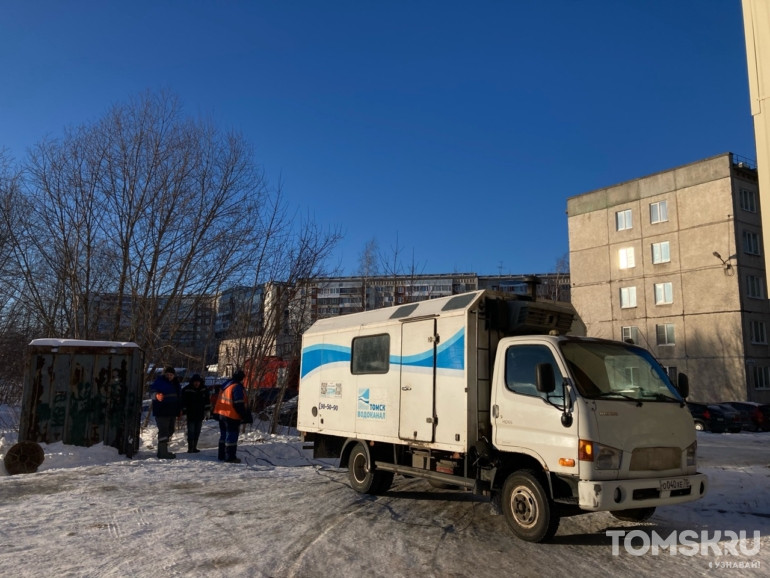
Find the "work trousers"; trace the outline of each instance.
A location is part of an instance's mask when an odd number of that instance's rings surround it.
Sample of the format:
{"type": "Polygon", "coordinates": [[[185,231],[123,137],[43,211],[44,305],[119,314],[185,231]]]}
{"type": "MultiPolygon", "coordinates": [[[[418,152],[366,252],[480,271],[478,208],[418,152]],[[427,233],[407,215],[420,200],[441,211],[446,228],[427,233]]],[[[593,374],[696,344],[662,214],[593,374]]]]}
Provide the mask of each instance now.
{"type": "Polygon", "coordinates": [[[175,430],[175,426],[176,416],[156,416],[155,419],[158,430],[158,443],[168,443],[175,430]]]}

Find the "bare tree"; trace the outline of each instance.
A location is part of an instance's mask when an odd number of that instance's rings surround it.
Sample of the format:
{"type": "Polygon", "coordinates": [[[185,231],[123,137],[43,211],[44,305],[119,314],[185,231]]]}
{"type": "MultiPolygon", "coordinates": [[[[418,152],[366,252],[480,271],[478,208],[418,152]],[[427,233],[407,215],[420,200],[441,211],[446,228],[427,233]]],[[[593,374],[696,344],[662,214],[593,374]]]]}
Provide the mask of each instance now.
{"type": "Polygon", "coordinates": [[[405,267],[402,262],[402,255],[404,248],[400,245],[397,233],[395,241],[395,244],[391,246],[389,253],[380,252],[379,255],[383,270],[386,275],[391,277],[392,281],[394,304],[398,302],[399,287],[402,287],[403,298],[402,302],[407,303],[411,301],[411,295],[417,275],[420,275],[424,269],[424,264],[420,264],[415,261],[414,250],[412,254],[411,262],[405,267]]]}
{"type": "Polygon", "coordinates": [[[14,168],[5,151],[0,150],[0,404],[17,405],[21,402],[22,388],[22,376],[25,347],[34,334],[34,322],[25,306],[22,282],[24,273],[19,267],[14,248],[13,233],[17,219],[21,218],[20,193],[20,171],[14,168]]]}
{"type": "Polygon", "coordinates": [[[368,241],[359,257],[359,270],[358,272],[362,279],[362,310],[368,310],[368,303],[369,279],[374,276],[378,275],[379,270],[377,263],[378,245],[376,239],[373,238],[368,241]]]}
{"type": "Polygon", "coordinates": [[[556,301],[570,301],[569,288],[570,271],[569,264],[569,253],[565,253],[556,261],[554,270],[555,274],[548,282],[547,291],[547,298],[556,301]]]}
{"type": "Polygon", "coordinates": [[[398,291],[399,281],[402,269],[401,258],[401,253],[404,248],[400,246],[397,232],[394,246],[390,247],[390,253],[379,252],[380,260],[384,274],[391,277],[392,281],[393,297],[393,304],[396,304],[398,300],[398,291]]]}
{"type": "Polygon", "coordinates": [[[26,164],[25,194],[16,198],[17,213],[22,215],[9,235],[17,269],[22,275],[24,301],[44,335],[88,339],[108,339],[138,342],[150,362],[203,366],[202,351],[214,352],[212,318],[220,289],[244,283],[252,287],[269,278],[290,282],[292,257],[302,260],[315,251],[319,259],[326,257],[337,236],[306,238],[314,227],[288,219],[280,190],[271,189],[242,136],[185,116],[177,97],[166,93],[148,93],[113,107],[97,122],[66,130],[61,140],[45,140],[32,150],[26,164]]]}
{"type": "MultiPolygon", "coordinates": [[[[276,370],[276,362],[281,361],[293,368],[298,359],[302,333],[309,323],[308,315],[297,309],[297,304],[305,304],[302,293],[307,283],[330,273],[324,265],[341,236],[337,230],[324,230],[307,217],[299,219],[289,214],[280,197],[276,197],[271,210],[264,213],[263,234],[254,249],[255,265],[249,271],[252,275],[251,283],[241,287],[240,299],[235,301],[234,320],[229,331],[234,350],[234,364],[245,369],[247,374],[247,385],[253,390],[263,386],[276,370]]],[[[280,380],[269,380],[270,385],[279,388],[275,406],[279,409],[287,389],[298,387],[298,373],[286,371],[280,380]]],[[[275,411],[272,432],[277,425],[278,411],[275,411]]],[[[252,396],[251,403],[253,408],[256,402],[252,396]]]]}

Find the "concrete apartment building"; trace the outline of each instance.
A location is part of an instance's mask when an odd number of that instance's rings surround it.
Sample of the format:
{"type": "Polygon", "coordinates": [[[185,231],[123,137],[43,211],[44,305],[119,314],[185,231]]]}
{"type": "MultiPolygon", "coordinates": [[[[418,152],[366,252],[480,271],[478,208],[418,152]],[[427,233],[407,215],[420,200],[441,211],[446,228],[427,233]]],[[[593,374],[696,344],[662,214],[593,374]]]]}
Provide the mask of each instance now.
{"type": "Polygon", "coordinates": [[[558,273],[549,273],[534,275],[506,275],[482,276],[471,272],[465,273],[406,275],[377,275],[368,277],[354,276],[321,278],[306,284],[299,298],[309,299],[309,304],[303,308],[307,313],[308,325],[318,319],[442,297],[480,289],[485,289],[527,295],[533,282],[538,299],[569,301],[570,283],[569,271],[558,273]]]}
{"type": "Polygon", "coordinates": [[[629,339],[649,349],[674,378],[679,371],[688,374],[692,401],[750,400],[770,402],[770,349],[767,342],[770,318],[764,262],[757,171],[752,164],[728,153],[567,199],[570,254],[571,299],[590,336],[624,340],[629,339]]]}

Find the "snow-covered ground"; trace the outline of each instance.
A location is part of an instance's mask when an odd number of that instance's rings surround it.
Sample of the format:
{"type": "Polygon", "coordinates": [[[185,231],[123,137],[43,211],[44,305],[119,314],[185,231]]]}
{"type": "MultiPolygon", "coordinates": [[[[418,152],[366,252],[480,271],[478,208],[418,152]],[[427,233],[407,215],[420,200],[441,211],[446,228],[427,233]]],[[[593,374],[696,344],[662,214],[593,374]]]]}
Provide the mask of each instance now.
{"type": "MultiPolygon", "coordinates": [[[[397,477],[392,490],[380,497],[359,495],[349,488],[346,473],[328,461],[315,461],[293,431],[271,436],[260,422],[240,439],[239,454],[243,464],[225,464],[216,460],[217,424],[207,421],[198,454],[187,454],[183,432],[178,431],[171,442],[178,459],[168,461],[155,458],[156,429],[145,428],[139,454],[130,460],[108,447],[80,448],[59,443],[44,445],[45,460],[36,473],[10,476],[0,464],[0,576],[308,576],[537,576],[654,575],[698,576],[712,574],[766,576],[770,567],[770,433],[698,434],[700,469],[709,475],[711,490],[704,500],[660,509],[650,521],[642,525],[620,522],[604,512],[564,519],[551,544],[531,544],[515,539],[488,502],[471,494],[434,489],[421,480],[397,477]],[[688,530],[697,537],[693,546],[679,545],[679,551],[645,549],[645,538],[677,536],[688,530]],[[755,552],[741,551],[729,532],[742,532],[750,539],[740,545],[755,552]],[[756,531],[761,537],[759,545],[752,541],[756,531]],[[631,549],[623,547],[627,536],[631,549]]],[[[17,438],[15,431],[0,432],[0,462],[17,438]]]]}

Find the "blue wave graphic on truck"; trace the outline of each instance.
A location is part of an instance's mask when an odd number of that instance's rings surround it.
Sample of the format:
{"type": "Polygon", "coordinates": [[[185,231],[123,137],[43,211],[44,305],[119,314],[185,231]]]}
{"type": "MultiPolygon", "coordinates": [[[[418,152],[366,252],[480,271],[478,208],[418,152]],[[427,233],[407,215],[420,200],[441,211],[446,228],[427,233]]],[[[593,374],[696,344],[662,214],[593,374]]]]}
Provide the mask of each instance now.
{"type": "MultiPolygon", "coordinates": [[[[302,378],[325,365],[336,363],[350,363],[351,357],[351,347],[328,344],[319,344],[304,348],[302,352],[302,378]]],[[[464,328],[455,333],[448,341],[439,344],[436,353],[436,368],[447,370],[464,370],[464,328]]],[[[389,361],[390,365],[397,365],[409,367],[433,367],[433,349],[429,348],[423,352],[407,356],[391,355],[389,361]]]]}

